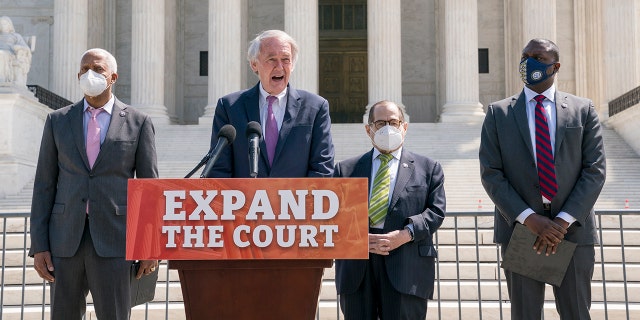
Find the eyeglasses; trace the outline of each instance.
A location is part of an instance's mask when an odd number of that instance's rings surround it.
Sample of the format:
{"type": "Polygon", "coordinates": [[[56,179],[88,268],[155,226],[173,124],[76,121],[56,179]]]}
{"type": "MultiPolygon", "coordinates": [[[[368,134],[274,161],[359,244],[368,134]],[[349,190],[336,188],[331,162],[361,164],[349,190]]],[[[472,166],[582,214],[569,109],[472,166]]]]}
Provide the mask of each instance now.
{"type": "Polygon", "coordinates": [[[373,123],[369,123],[370,126],[374,126],[376,129],[380,129],[387,125],[387,124],[393,127],[398,128],[399,128],[403,121],[395,119],[393,119],[388,121],[382,120],[374,121],[373,123]]]}

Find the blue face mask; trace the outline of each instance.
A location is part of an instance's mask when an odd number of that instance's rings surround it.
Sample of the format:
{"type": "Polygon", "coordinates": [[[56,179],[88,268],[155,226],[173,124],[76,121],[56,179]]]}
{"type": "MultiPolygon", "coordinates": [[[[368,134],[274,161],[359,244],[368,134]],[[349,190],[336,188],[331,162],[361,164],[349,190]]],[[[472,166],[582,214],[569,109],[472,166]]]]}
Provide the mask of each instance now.
{"type": "Polygon", "coordinates": [[[546,64],[540,62],[533,58],[530,57],[521,61],[519,69],[522,81],[528,85],[535,85],[544,81],[555,74],[555,70],[552,74],[547,74],[546,70],[556,63],[546,64]]]}

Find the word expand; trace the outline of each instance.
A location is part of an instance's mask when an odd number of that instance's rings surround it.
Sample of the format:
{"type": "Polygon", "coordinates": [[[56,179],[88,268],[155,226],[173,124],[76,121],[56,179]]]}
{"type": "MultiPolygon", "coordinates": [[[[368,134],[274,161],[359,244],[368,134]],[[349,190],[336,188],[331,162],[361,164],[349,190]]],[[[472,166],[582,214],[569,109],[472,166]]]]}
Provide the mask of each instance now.
{"type": "MultiPolygon", "coordinates": [[[[295,196],[293,190],[277,190],[277,197],[280,203],[280,212],[276,217],[269,196],[270,191],[275,199],[275,191],[256,190],[252,197],[248,209],[243,217],[245,221],[263,221],[267,224],[252,227],[244,224],[236,226],[233,231],[233,241],[235,246],[242,248],[254,245],[261,248],[267,247],[274,243],[279,247],[293,247],[297,239],[297,247],[319,247],[316,236],[323,233],[324,237],[323,247],[334,247],[333,234],[338,232],[338,225],[282,224],[278,222],[297,220],[306,221],[308,216],[306,203],[309,190],[295,190],[295,196]]],[[[164,221],[231,221],[236,220],[236,213],[245,213],[244,206],[248,203],[247,195],[239,190],[189,190],[188,195],[198,206],[188,215],[183,206],[187,196],[187,190],[164,190],[165,204],[164,221]],[[212,203],[221,208],[221,216],[214,211],[212,203]]],[[[162,233],[167,235],[166,248],[175,248],[178,235],[182,235],[182,248],[199,247],[220,248],[224,246],[223,235],[224,229],[223,225],[195,226],[173,226],[162,226],[162,233]]],[[[335,192],[328,190],[310,190],[313,201],[313,211],[309,219],[317,221],[332,219],[339,211],[339,199],[335,192]]]]}

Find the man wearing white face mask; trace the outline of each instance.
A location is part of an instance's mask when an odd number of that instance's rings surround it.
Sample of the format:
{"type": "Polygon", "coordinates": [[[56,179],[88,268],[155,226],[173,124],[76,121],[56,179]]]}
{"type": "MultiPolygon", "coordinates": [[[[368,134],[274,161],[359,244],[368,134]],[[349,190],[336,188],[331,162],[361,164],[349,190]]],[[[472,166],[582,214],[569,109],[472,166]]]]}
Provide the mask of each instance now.
{"type": "MultiPolygon", "coordinates": [[[[87,292],[91,292],[97,317],[101,319],[130,319],[130,269],[133,262],[125,260],[127,185],[129,178],[154,178],[158,177],[153,124],[148,116],[119,101],[112,93],[112,86],[118,78],[116,59],[104,49],[90,49],[82,55],[78,77],[80,86],[84,93],[84,100],[50,113],[45,121],[34,186],[31,216],[31,245],[29,255],[34,258],[34,268],[43,279],[51,283],[51,319],[81,319],[85,313],[87,292]]],[[[140,262],[138,277],[151,273],[157,267],[158,261],[149,260],[140,262]]]]}
{"type": "Polygon", "coordinates": [[[426,319],[427,301],[433,297],[436,251],[433,242],[433,236],[444,220],[446,208],[443,170],[439,163],[429,158],[410,152],[402,147],[408,125],[405,121],[405,109],[390,101],[379,101],[369,108],[368,124],[364,126],[367,134],[371,138],[374,148],[365,154],[337,163],[334,173],[334,177],[369,177],[369,260],[336,260],[336,281],[337,291],[340,296],[340,306],[346,320],[355,319],[426,319]]]}

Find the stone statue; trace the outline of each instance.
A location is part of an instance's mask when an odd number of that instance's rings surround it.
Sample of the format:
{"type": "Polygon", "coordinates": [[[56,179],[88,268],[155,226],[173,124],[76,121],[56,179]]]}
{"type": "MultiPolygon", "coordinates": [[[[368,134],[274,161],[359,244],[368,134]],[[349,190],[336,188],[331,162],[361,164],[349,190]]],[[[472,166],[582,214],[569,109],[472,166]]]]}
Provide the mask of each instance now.
{"type": "MultiPolygon", "coordinates": [[[[19,86],[26,86],[27,74],[31,65],[32,49],[20,34],[16,33],[12,22],[10,18],[3,15],[0,19],[0,83],[14,83],[19,86]]],[[[30,39],[31,44],[34,44],[33,39],[30,39]]]]}

